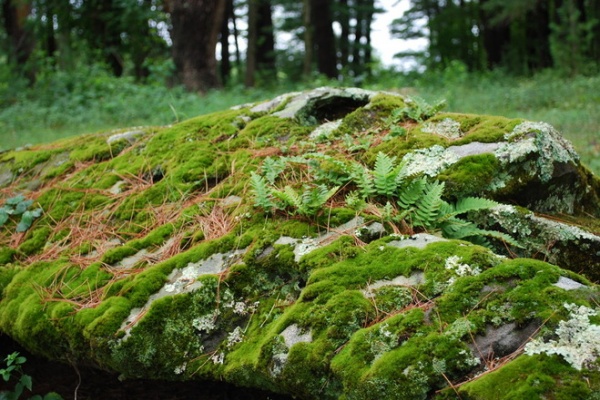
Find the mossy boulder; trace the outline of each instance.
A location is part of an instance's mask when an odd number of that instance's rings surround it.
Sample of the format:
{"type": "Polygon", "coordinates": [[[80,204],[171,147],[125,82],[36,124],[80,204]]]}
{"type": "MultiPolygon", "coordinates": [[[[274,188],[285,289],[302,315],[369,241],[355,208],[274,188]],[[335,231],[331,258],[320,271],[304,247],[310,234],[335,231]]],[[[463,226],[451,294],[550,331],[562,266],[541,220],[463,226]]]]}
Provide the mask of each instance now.
{"type": "Polygon", "coordinates": [[[600,180],[581,164],[571,145],[548,124],[488,116],[444,113],[434,106],[395,94],[354,89],[324,88],[283,95],[269,102],[244,105],[168,127],[143,127],[125,131],[81,136],[0,154],[0,207],[18,194],[35,201],[10,210],[0,228],[0,330],[34,353],[53,359],[89,365],[121,374],[122,378],[224,381],[307,399],[435,399],[594,398],[600,390],[600,318],[597,313],[600,273],[600,180]],[[17,231],[25,215],[29,226],[17,231]],[[24,214],[41,207],[41,215],[24,214]]]}

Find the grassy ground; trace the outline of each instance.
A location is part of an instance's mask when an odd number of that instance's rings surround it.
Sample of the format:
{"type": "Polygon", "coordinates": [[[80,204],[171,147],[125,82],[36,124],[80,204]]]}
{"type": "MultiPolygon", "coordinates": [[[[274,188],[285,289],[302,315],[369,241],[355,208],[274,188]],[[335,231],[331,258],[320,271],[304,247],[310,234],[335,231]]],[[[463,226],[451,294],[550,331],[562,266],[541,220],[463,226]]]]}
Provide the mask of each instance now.
{"type": "MultiPolygon", "coordinates": [[[[237,87],[201,96],[157,85],[140,86],[127,79],[116,79],[96,70],[76,74],[47,76],[39,80],[34,89],[9,90],[0,86],[0,150],[21,146],[30,143],[48,142],[62,137],[91,132],[143,125],[164,125],[243,103],[271,98],[278,94],[299,88],[285,87],[268,90],[250,90],[237,87]]],[[[404,90],[430,101],[447,99],[449,111],[501,115],[549,122],[562,132],[574,145],[582,157],[583,162],[600,175],[600,77],[561,78],[549,73],[526,79],[504,77],[498,74],[472,76],[459,69],[443,73],[410,79],[400,75],[386,74],[366,87],[377,89],[409,88],[404,90]]],[[[327,82],[315,82],[312,86],[327,82]]]]}

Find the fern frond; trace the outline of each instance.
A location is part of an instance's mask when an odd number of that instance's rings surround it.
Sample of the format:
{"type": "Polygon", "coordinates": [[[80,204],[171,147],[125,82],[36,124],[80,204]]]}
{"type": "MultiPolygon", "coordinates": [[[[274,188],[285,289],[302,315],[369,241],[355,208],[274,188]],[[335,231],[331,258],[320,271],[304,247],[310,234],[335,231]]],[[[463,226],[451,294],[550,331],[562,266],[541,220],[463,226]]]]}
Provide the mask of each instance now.
{"type": "Polygon", "coordinates": [[[487,247],[491,247],[486,238],[492,238],[500,240],[513,246],[521,248],[521,244],[509,235],[495,230],[488,230],[480,229],[472,222],[456,218],[450,218],[441,225],[443,237],[451,239],[463,239],[474,243],[483,245],[487,247]]]}
{"type": "Polygon", "coordinates": [[[351,175],[352,179],[356,184],[358,186],[359,192],[363,199],[366,199],[372,196],[375,192],[375,188],[373,183],[373,179],[368,168],[367,168],[360,164],[357,163],[352,165],[351,170],[351,175]]]}
{"type": "Polygon", "coordinates": [[[274,159],[268,156],[263,162],[262,166],[262,170],[263,174],[266,179],[270,184],[274,184],[276,180],[279,176],[285,169],[287,162],[285,158],[274,159]]]}
{"type": "Polygon", "coordinates": [[[377,194],[389,197],[395,194],[397,188],[396,183],[395,165],[396,157],[391,157],[380,151],[377,156],[373,172],[374,180],[374,184],[377,194]]]}
{"type": "Polygon", "coordinates": [[[272,188],[269,187],[264,177],[255,173],[253,170],[250,177],[250,184],[254,192],[254,202],[256,207],[262,208],[266,211],[270,211],[276,207],[272,200],[272,188]]]}
{"type": "Polygon", "coordinates": [[[426,186],[427,182],[423,176],[412,181],[407,185],[399,190],[397,203],[401,210],[406,210],[416,205],[420,201],[424,194],[424,190],[426,186]]]}
{"type": "Polygon", "coordinates": [[[279,190],[275,189],[272,190],[272,195],[276,198],[281,201],[282,204],[278,208],[284,209],[288,207],[293,207],[291,208],[297,209],[301,206],[302,202],[301,196],[290,186],[286,186],[283,190],[279,190]]]}
{"type": "Polygon", "coordinates": [[[360,196],[357,191],[352,191],[346,195],[345,200],[347,207],[348,207],[358,213],[362,211],[366,206],[366,202],[360,196]]]}
{"type": "Polygon", "coordinates": [[[459,215],[467,212],[486,209],[492,208],[501,204],[493,200],[484,198],[476,197],[467,197],[458,200],[454,206],[453,215],[459,215]]]}
{"type": "Polygon", "coordinates": [[[443,182],[434,181],[426,184],[424,190],[424,195],[416,206],[413,216],[413,222],[414,224],[423,226],[427,228],[433,226],[438,218],[440,209],[443,203],[442,196],[445,185],[443,182]]]}

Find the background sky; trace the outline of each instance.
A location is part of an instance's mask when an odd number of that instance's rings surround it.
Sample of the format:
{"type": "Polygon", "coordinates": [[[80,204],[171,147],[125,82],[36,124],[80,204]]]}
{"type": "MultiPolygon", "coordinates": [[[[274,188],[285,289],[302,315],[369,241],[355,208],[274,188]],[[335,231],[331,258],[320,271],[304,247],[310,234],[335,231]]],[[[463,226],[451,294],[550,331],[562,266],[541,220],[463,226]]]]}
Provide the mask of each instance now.
{"type": "Polygon", "coordinates": [[[404,40],[392,38],[389,27],[393,20],[401,17],[405,11],[409,9],[410,5],[410,0],[378,0],[377,5],[381,8],[387,11],[375,15],[372,27],[372,43],[376,51],[377,55],[381,60],[384,66],[396,66],[402,69],[407,69],[413,67],[412,63],[402,62],[398,59],[394,59],[393,55],[401,51],[408,50],[422,50],[426,47],[427,43],[426,39],[412,40],[404,40]]]}

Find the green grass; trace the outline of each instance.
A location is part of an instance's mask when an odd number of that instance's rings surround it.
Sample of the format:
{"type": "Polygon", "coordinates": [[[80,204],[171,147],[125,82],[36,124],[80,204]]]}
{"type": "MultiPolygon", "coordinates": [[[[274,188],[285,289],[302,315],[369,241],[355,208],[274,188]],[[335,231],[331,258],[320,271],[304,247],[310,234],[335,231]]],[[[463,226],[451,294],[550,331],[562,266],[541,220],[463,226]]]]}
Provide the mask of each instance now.
{"type": "MultiPolygon", "coordinates": [[[[225,109],[234,105],[268,99],[282,93],[303,88],[289,85],[262,90],[244,88],[239,86],[209,93],[203,96],[186,92],[179,88],[169,89],[160,85],[140,85],[127,78],[116,79],[97,69],[68,74],[57,73],[41,77],[33,88],[13,88],[0,85],[0,151],[25,145],[46,142],[73,135],[144,125],[167,125],[199,115],[225,109]]],[[[402,89],[412,95],[420,96],[430,102],[447,99],[448,111],[517,117],[551,123],[572,142],[582,158],[583,163],[600,175],[600,76],[567,78],[550,73],[541,74],[531,78],[515,78],[496,73],[485,75],[470,75],[460,68],[452,68],[438,74],[428,74],[410,78],[400,74],[384,73],[366,86],[373,89],[402,89]]],[[[325,80],[304,85],[313,87],[329,83],[325,80]]]]}

